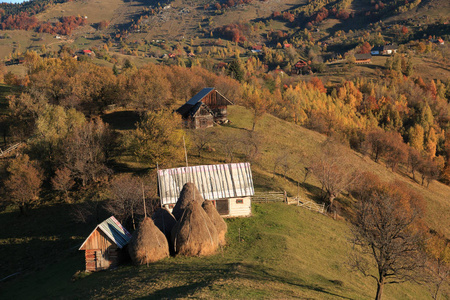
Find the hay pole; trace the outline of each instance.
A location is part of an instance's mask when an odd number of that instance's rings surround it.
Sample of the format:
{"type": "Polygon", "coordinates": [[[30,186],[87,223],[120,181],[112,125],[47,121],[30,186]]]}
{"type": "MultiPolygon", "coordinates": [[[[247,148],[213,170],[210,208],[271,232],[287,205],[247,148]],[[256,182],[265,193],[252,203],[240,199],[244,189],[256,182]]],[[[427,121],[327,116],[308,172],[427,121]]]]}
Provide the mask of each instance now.
{"type": "Polygon", "coordinates": [[[186,163],[186,167],[188,167],[188,162],[187,153],[185,140],[185,136],[183,134],[183,141],[185,156],[186,163]]]}
{"type": "Polygon", "coordinates": [[[141,182],[142,192],[143,201],[144,209],[144,215],[146,219],[147,217],[147,212],[146,208],[145,195],[144,187],[143,178],[141,182]]]}

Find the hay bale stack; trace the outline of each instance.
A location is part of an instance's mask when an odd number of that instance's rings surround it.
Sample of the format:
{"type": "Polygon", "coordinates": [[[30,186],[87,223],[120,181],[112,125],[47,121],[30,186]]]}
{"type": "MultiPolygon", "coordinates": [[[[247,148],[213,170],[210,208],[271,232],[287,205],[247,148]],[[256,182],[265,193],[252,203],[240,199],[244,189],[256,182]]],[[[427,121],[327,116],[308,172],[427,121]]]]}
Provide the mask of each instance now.
{"type": "Polygon", "coordinates": [[[166,237],[169,241],[170,239],[170,235],[172,230],[176,223],[176,220],[174,216],[165,208],[160,208],[156,210],[152,216],[152,221],[153,219],[154,223],[166,237]]]}
{"type": "Polygon", "coordinates": [[[173,229],[172,234],[172,242],[174,247],[175,253],[187,256],[204,256],[214,254],[218,248],[218,236],[216,228],[200,204],[193,202],[186,207],[182,216],[173,229]]]}
{"type": "Polygon", "coordinates": [[[213,201],[207,201],[207,200],[203,202],[202,206],[205,211],[209,217],[216,229],[218,234],[219,244],[221,246],[225,245],[226,241],[225,240],[225,235],[227,231],[227,225],[223,218],[221,217],[216,208],[212,202],[213,201]]]}
{"type": "Polygon", "coordinates": [[[169,256],[169,247],[168,242],[165,236],[158,228],[150,218],[145,218],[141,223],[138,229],[133,234],[128,247],[129,253],[134,264],[145,264],[154,262],[169,256]]]}
{"type": "Polygon", "coordinates": [[[204,200],[202,196],[197,188],[194,183],[189,182],[184,185],[179,198],[175,206],[172,211],[173,216],[179,221],[183,213],[186,208],[191,202],[195,202],[201,205],[202,204],[204,200]]]}

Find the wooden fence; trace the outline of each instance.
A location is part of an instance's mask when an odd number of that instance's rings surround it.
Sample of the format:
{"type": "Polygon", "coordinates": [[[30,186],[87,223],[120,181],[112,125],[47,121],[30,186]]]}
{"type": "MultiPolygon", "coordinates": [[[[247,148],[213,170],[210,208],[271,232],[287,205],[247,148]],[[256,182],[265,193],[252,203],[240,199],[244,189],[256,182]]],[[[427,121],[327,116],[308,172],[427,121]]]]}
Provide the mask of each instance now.
{"type": "Polygon", "coordinates": [[[325,203],[319,204],[310,200],[301,199],[300,197],[300,199],[296,199],[297,201],[297,206],[304,207],[310,210],[319,212],[320,213],[324,213],[325,211],[325,203]]]}
{"type": "Polygon", "coordinates": [[[252,198],[252,202],[258,203],[262,203],[262,202],[266,203],[271,202],[286,202],[286,193],[284,192],[255,192],[254,196],[252,198]]]}
{"type": "Polygon", "coordinates": [[[0,157],[6,156],[9,153],[16,149],[24,143],[20,142],[18,143],[17,143],[11,146],[4,151],[3,152],[0,148],[0,157]]]}
{"type": "Polygon", "coordinates": [[[325,203],[319,204],[313,201],[295,197],[287,197],[286,192],[256,192],[252,198],[252,202],[259,203],[280,202],[284,202],[291,205],[295,205],[306,208],[310,210],[319,212],[320,213],[325,213],[325,203]]]}

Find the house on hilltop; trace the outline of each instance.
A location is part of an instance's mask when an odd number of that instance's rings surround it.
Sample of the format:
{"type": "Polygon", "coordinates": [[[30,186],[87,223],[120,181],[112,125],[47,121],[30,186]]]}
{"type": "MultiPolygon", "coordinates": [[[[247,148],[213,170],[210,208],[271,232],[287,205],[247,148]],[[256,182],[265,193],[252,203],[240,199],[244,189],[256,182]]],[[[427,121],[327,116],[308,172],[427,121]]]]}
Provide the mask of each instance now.
{"type": "Polygon", "coordinates": [[[118,221],[115,217],[112,216],[98,225],[83,243],[79,249],[80,250],[85,250],[86,267],[86,271],[96,271],[114,268],[119,264],[123,256],[122,250],[131,239],[131,235],[118,221]]]}
{"type": "Polygon", "coordinates": [[[371,63],[372,54],[355,54],[355,63],[358,64],[367,64],[371,63]]]}
{"type": "Polygon", "coordinates": [[[311,69],[307,62],[306,62],[303,60],[299,60],[293,67],[291,73],[293,74],[297,74],[297,75],[309,72],[311,69]]]}
{"type": "Polygon", "coordinates": [[[228,122],[227,115],[227,105],[232,105],[234,104],[214,88],[204,88],[179,108],[176,111],[182,116],[184,123],[187,128],[197,129],[198,128],[206,128],[214,126],[214,123],[221,124],[228,122]]]}
{"type": "Polygon", "coordinates": [[[398,50],[398,45],[393,44],[389,44],[391,45],[379,46],[373,47],[370,52],[370,54],[375,55],[390,55],[396,53],[398,50]]]}
{"type": "Polygon", "coordinates": [[[251,213],[251,198],[254,194],[253,180],[250,163],[230,163],[232,164],[205,165],[158,170],[158,189],[162,208],[164,206],[170,210],[174,207],[179,198],[184,185],[189,182],[194,183],[204,199],[213,201],[220,215],[224,217],[230,217],[249,216],[251,213]]]}

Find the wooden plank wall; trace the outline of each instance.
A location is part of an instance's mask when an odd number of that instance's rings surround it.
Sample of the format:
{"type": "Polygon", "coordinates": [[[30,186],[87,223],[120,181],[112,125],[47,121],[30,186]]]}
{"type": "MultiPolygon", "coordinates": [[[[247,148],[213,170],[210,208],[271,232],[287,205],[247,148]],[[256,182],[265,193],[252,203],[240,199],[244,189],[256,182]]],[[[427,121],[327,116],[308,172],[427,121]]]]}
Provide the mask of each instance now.
{"type": "Polygon", "coordinates": [[[84,245],[80,250],[85,250],[96,249],[100,250],[105,251],[111,246],[115,245],[110,239],[110,238],[106,236],[103,232],[98,229],[97,229],[90,235],[84,245]]]}

